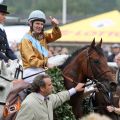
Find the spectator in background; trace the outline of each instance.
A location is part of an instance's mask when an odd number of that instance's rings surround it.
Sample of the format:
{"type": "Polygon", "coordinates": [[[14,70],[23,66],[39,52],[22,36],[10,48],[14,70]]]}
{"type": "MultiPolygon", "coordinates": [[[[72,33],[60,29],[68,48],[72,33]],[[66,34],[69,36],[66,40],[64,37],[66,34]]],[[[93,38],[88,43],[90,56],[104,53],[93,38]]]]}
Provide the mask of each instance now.
{"type": "Polygon", "coordinates": [[[118,82],[119,86],[120,84],[120,53],[116,55],[115,58],[115,62],[117,63],[118,69],[116,74],[116,78],[118,82]]]}
{"type": "Polygon", "coordinates": [[[63,47],[60,53],[62,55],[68,55],[68,49],[64,47],[64,49],[63,47]]]}
{"type": "Polygon", "coordinates": [[[0,60],[5,60],[3,61],[8,62],[9,59],[13,60],[18,58],[17,57],[14,53],[9,46],[6,34],[2,24],[5,22],[6,16],[6,15],[10,13],[7,11],[7,6],[2,4],[0,4],[0,60]]]}
{"type": "Polygon", "coordinates": [[[108,62],[114,62],[114,59],[116,55],[120,52],[120,45],[118,44],[113,44],[111,47],[111,52],[112,54],[108,56],[108,62]]]}
{"type": "Polygon", "coordinates": [[[61,47],[55,47],[54,51],[54,55],[60,55],[60,53],[62,49],[61,47]]]}
{"type": "MultiPolygon", "coordinates": [[[[113,106],[107,106],[107,110],[112,113],[116,113],[116,114],[120,115],[120,53],[118,53],[115,57],[115,62],[116,62],[118,66],[118,70],[116,76],[116,77],[118,84],[116,91],[113,93],[113,101],[119,101],[116,103],[118,105],[116,106],[111,105],[113,106]],[[117,100],[115,100],[115,99],[116,99],[117,100]]],[[[119,117],[119,119],[120,119],[120,118],[119,117]]]]}
{"type": "Polygon", "coordinates": [[[48,57],[50,57],[54,56],[54,47],[50,46],[48,48],[48,57]]]}
{"type": "MultiPolygon", "coordinates": [[[[52,42],[56,40],[61,37],[61,32],[58,26],[59,23],[58,20],[50,16],[50,20],[53,27],[52,33],[46,33],[44,32],[44,28],[46,20],[46,17],[44,13],[40,10],[36,10],[32,12],[31,12],[28,18],[29,25],[30,27],[30,31],[26,34],[24,36],[21,41],[20,46],[20,51],[23,64],[24,70],[24,74],[23,72],[24,77],[34,74],[39,72],[44,73],[46,67],[50,68],[54,66],[53,65],[48,63],[48,43],[52,42]]],[[[28,82],[31,83],[32,83],[35,76],[31,77],[24,80],[28,82]]]]}
{"type": "Polygon", "coordinates": [[[118,53],[115,57],[115,61],[120,69],[120,53],[118,53]]]}

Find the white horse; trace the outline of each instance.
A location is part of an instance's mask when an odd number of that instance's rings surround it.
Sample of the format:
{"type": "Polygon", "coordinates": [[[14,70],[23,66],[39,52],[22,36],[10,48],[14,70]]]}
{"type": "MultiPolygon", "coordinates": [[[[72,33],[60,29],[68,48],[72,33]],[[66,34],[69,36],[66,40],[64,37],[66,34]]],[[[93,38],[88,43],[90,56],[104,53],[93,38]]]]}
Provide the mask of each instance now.
{"type": "Polygon", "coordinates": [[[5,61],[0,61],[0,117],[1,119],[4,104],[6,103],[6,99],[9,93],[13,87],[13,85],[12,81],[16,79],[17,80],[18,78],[22,78],[22,69],[18,62],[18,60],[14,60],[14,61],[11,60],[7,63],[3,62],[5,61]],[[21,72],[18,71],[21,70],[21,72]]]}

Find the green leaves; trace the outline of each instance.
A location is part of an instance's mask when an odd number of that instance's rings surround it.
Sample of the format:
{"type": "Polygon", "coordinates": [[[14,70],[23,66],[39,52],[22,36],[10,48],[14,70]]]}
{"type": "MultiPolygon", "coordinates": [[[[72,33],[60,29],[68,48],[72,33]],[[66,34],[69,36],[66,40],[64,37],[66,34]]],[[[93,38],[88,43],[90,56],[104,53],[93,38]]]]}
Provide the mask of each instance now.
{"type": "MultiPolygon", "coordinates": [[[[51,77],[53,81],[52,80],[54,88],[54,93],[55,93],[65,90],[63,76],[62,78],[61,70],[55,67],[56,68],[50,69],[46,72],[51,76],[51,77]]],[[[72,112],[71,106],[67,103],[69,102],[64,103],[62,106],[61,106],[54,110],[54,120],[75,120],[75,118],[72,112]]]]}

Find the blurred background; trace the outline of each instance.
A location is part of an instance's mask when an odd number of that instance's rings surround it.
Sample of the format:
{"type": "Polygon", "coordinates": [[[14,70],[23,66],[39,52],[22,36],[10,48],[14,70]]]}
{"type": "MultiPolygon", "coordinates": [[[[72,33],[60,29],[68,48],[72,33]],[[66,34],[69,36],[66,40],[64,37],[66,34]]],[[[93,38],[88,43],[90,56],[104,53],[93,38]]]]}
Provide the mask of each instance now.
{"type": "Polygon", "coordinates": [[[109,56],[112,52],[112,45],[116,43],[119,47],[120,39],[119,41],[120,35],[120,12],[119,14],[120,6],[120,0],[67,0],[1,0],[1,3],[9,5],[8,6],[8,11],[10,11],[10,15],[7,18],[5,25],[5,29],[7,33],[8,39],[11,47],[14,51],[18,51],[18,45],[20,41],[23,36],[29,29],[27,22],[27,18],[28,18],[30,12],[33,10],[39,9],[45,12],[47,19],[45,29],[48,33],[49,32],[52,26],[49,20],[49,16],[52,16],[58,19],[60,23],[60,28],[62,32],[62,38],[51,44],[49,44],[51,50],[52,49],[56,50],[57,51],[53,55],[59,54],[60,49],[61,50],[63,54],[64,52],[63,51],[68,51],[65,53],[70,54],[77,49],[87,44],[90,44],[95,36],[96,42],[99,42],[102,37],[103,41],[103,46],[102,46],[105,52],[105,55],[109,56]]]}
{"type": "Polygon", "coordinates": [[[110,11],[118,9],[116,10],[119,10],[120,8],[120,0],[74,0],[76,1],[70,0],[3,0],[3,4],[4,3],[8,5],[8,10],[9,10],[11,14],[9,15],[16,17],[18,17],[20,20],[21,23],[23,21],[20,19],[26,19],[29,14],[32,10],[39,9],[43,10],[46,14],[46,16],[50,16],[48,15],[54,16],[60,20],[61,23],[62,21],[63,9],[64,5],[66,6],[67,22],[69,22],[82,19],[99,14],[110,11]]]}

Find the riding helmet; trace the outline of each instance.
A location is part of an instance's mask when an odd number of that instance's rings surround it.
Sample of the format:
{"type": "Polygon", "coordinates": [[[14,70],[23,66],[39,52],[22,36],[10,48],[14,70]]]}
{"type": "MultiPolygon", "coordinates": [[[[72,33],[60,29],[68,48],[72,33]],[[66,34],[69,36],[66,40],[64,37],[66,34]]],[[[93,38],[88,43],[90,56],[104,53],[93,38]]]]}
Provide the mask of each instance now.
{"type": "Polygon", "coordinates": [[[46,21],[46,17],[44,13],[40,10],[34,10],[36,11],[32,11],[29,16],[28,18],[28,22],[30,22],[34,21],[39,20],[45,23],[46,21]]]}

